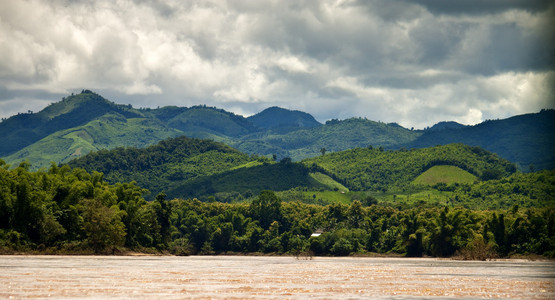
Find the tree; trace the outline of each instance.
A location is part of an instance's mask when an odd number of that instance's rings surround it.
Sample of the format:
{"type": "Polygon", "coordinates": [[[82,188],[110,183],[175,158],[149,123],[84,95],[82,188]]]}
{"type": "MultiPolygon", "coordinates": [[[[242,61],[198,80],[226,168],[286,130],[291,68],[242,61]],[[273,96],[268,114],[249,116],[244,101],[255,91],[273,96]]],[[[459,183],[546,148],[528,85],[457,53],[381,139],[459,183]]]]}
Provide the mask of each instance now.
{"type": "Polygon", "coordinates": [[[326,151],[327,151],[325,147],[324,147],[320,149],[320,151],[323,157],[326,153],[326,151]]]}
{"type": "Polygon", "coordinates": [[[170,232],[170,217],[171,209],[168,204],[166,200],[166,193],[161,193],[156,196],[155,202],[156,204],[155,208],[158,222],[160,229],[160,234],[162,239],[160,247],[166,245],[171,241],[170,232]]]}
{"type": "Polygon", "coordinates": [[[264,229],[268,229],[271,223],[275,221],[280,221],[282,216],[281,207],[281,200],[276,196],[274,192],[265,190],[261,192],[257,198],[253,200],[249,207],[253,218],[260,222],[260,226],[264,229]]]}
{"type": "Polygon", "coordinates": [[[125,226],[121,220],[123,215],[117,206],[105,207],[99,199],[84,199],[79,204],[83,221],[83,228],[87,237],[87,241],[89,245],[94,251],[98,253],[106,251],[108,249],[113,249],[124,245],[125,239],[125,226]]]}
{"type": "Polygon", "coordinates": [[[360,228],[363,224],[364,219],[365,215],[365,212],[360,201],[356,200],[355,200],[350,206],[347,211],[347,215],[348,225],[352,228],[360,228]]]}

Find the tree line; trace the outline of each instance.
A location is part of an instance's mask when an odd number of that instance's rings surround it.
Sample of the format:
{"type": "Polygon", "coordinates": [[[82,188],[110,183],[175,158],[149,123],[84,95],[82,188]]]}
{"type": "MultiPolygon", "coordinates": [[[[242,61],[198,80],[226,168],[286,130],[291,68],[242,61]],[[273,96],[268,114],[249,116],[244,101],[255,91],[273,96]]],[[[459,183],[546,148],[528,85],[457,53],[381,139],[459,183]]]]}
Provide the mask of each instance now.
{"type": "Polygon", "coordinates": [[[343,255],[377,253],[416,256],[426,255],[444,257],[459,255],[466,258],[481,259],[522,254],[534,254],[553,257],[555,246],[555,213],[552,207],[540,208],[521,208],[514,206],[509,210],[480,211],[461,208],[430,208],[416,207],[404,209],[375,205],[366,206],[355,200],[349,205],[336,203],[324,206],[298,202],[283,202],[271,191],[263,191],[250,202],[233,203],[203,202],[196,199],[167,199],[164,193],[157,194],[154,201],[145,201],[143,195],[148,192],[133,183],[108,184],[98,172],[89,173],[81,169],[52,165],[49,170],[30,172],[28,164],[24,163],[11,170],[0,159],[0,253],[24,252],[45,253],[118,253],[129,250],[144,252],[182,254],[263,253],[302,255],[343,255]]]}

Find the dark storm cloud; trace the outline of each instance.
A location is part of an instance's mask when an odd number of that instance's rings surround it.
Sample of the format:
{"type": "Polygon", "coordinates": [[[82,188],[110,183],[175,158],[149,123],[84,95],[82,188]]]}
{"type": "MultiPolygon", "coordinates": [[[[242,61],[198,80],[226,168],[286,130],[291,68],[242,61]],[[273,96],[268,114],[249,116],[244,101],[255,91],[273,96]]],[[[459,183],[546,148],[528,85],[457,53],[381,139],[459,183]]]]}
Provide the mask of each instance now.
{"type": "Polygon", "coordinates": [[[406,2],[417,3],[422,5],[431,12],[436,13],[459,15],[464,14],[473,14],[480,15],[498,13],[510,10],[522,10],[534,13],[546,10],[549,6],[550,0],[467,0],[416,0],[406,2]]]}

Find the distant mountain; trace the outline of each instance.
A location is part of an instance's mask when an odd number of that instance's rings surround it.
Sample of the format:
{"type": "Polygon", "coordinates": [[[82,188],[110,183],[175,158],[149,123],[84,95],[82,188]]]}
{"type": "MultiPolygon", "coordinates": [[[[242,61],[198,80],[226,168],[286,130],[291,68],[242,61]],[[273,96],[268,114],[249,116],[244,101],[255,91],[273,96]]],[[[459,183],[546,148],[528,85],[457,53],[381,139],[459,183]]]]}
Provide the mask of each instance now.
{"type": "Polygon", "coordinates": [[[327,121],[325,125],[306,129],[302,129],[282,134],[268,133],[264,135],[257,134],[257,135],[243,137],[240,142],[231,145],[242,151],[250,153],[259,153],[263,155],[274,154],[289,156],[295,160],[301,160],[305,158],[321,155],[323,147],[328,152],[340,151],[360,147],[366,147],[371,145],[389,148],[394,148],[396,145],[412,141],[421,133],[407,129],[397,125],[371,121],[361,118],[353,118],[345,120],[333,120],[327,121]]]}
{"type": "Polygon", "coordinates": [[[65,163],[95,150],[110,149],[117,147],[144,147],[158,142],[163,139],[183,135],[180,131],[165,126],[157,120],[143,117],[139,118],[127,118],[116,112],[109,112],[85,124],[68,129],[64,129],[56,132],[4,158],[9,163],[17,163],[24,160],[30,160],[34,169],[50,166],[51,162],[60,163],[65,163]]]}
{"type": "MultiPolygon", "coordinates": [[[[243,116],[239,116],[221,109],[203,106],[195,106],[184,110],[178,114],[166,120],[167,126],[181,131],[186,135],[190,137],[209,138],[216,136],[223,138],[237,137],[257,131],[257,128],[243,116]]],[[[152,115],[158,115],[156,109],[152,115]]]]}
{"type": "Polygon", "coordinates": [[[52,104],[41,111],[37,113],[31,113],[19,114],[0,122],[0,136],[3,142],[0,145],[0,156],[6,156],[34,143],[51,134],[59,131],[72,128],[83,125],[109,112],[115,112],[127,117],[140,117],[140,114],[126,106],[122,105],[117,105],[86,89],[80,94],[68,97],[59,102],[52,104]]]}
{"type": "Polygon", "coordinates": [[[442,130],[427,130],[413,141],[405,145],[408,148],[420,148],[453,143],[462,143],[473,146],[479,146],[487,150],[498,154],[502,157],[518,164],[519,169],[527,171],[531,165],[535,169],[555,169],[555,110],[543,110],[538,113],[521,115],[501,120],[489,120],[473,126],[443,126],[442,130]]]}
{"type": "Polygon", "coordinates": [[[446,129],[458,129],[466,127],[467,126],[453,121],[446,122],[448,121],[443,121],[445,122],[440,122],[431,127],[432,128],[427,129],[427,131],[438,131],[446,129]]]}
{"type": "Polygon", "coordinates": [[[85,90],[80,94],[68,96],[37,113],[18,114],[0,122],[0,157],[9,164],[16,165],[26,159],[30,161],[33,170],[48,165],[52,162],[63,163],[94,150],[122,147],[145,147],[171,137],[184,136],[209,139],[227,144],[245,153],[275,157],[279,160],[288,157],[295,161],[328,153],[369,146],[382,147],[386,149],[419,148],[456,143],[482,147],[516,163],[523,171],[555,168],[555,110],[545,110],[539,113],[517,116],[503,120],[490,120],[474,126],[466,126],[453,122],[441,122],[426,130],[409,130],[395,123],[386,124],[361,118],[354,118],[343,120],[330,120],[321,125],[308,113],[272,107],[248,118],[213,107],[197,106],[188,108],[171,106],[154,109],[135,109],[129,105],[118,105],[89,90],[85,90]]]}
{"type": "Polygon", "coordinates": [[[277,107],[270,107],[257,114],[247,118],[251,122],[255,125],[261,128],[268,129],[283,133],[305,128],[321,127],[322,124],[315,120],[313,116],[304,112],[293,110],[289,110],[277,107]]]}

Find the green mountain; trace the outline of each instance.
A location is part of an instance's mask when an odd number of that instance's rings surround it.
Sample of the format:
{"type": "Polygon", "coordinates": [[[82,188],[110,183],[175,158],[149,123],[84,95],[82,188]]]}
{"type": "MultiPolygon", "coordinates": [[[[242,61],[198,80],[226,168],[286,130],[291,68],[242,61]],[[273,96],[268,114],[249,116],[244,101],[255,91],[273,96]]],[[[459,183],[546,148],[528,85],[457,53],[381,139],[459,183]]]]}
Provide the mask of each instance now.
{"type": "Polygon", "coordinates": [[[491,120],[472,126],[449,128],[444,128],[440,130],[428,130],[406,145],[407,148],[419,148],[452,143],[462,143],[473,146],[479,146],[517,164],[521,170],[528,171],[530,166],[536,169],[555,169],[555,110],[543,110],[538,113],[521,115],[501,120],[491,120]]]}
{"type": "Polygon", "coordinates": [[[151,193],[150,198],[163,191],[174,198],[183,196],[170,191],[188,181],[236,169],[252,167],[266,163],[271,161],[263,157],[251,157],[219,142],[183,137],[179,137],[162,141],[157,144],[144,148],[129,147],[125,148],[121,147],[115,149],[92,152],[82,157],[68,162],[69,166],[81,168],[91,172],[96,171],[104,173],[104,178],[111,183],[136,181],[139,186],[149,189],[151,193]]]}
{"type": "Polygon", "coordinates": [[[288,157],[298,160],[321,155],[323,147],[326,152],[335,152],[360,147],[366,147],[370,145],[392,148],[399,144],[406,143],[412,141],[421,134],[394,124],[387,124],[360,118],[353,118],[345,120],[335,120],[327,121],[325,125],[306,129],[302,129],[282,134],[272,132],[261,134],[255,134],[243,137],[241,141],[231,144],[241,151],[252,153],[258,153],[263,155],[276,154],[280,157],[288,157]]]}
{"type": "MultiPolygon", "coordinates": [[[[253,124],[243,117],[234,114],[221,109],[203,106],[194,106],[194,107],[183,109],[180,113],[165,120],[166,126],[179,130],[189,137],[206,138],[225,140],[254,132],[258,130],[253,124]]],[[[161,116],[155,109],[152,115],[161,116]]]]}
{"type": "Polygon", "coordinates": [[[284,109],[277,107],[270,107],[257,114],[253,115],[247,119],[259,128],[270,129],[275,132],[286,133],[300,129],[318,127],[322,125],[322,124],[315,120],[313,116],[304,112],[284,109]]]}
{"type": "Polygon", "coordinates": [[[446,129],[458,129],[466,127],[467,126],[456,122],[450,121],[442,121],[444,122],[440,122],[432,126],[431,128],[427,129],[427,131],[438,131],[446,129]]]}
{"type": "Polygon", "coordinates": [[[163,191],[172,198],[204,198],[212,196],[221,201],[244,199],[265,190],[283,191],[299,188],[314,190],[373,191],[384,191],[406,188],[422,174],[430,173],[433,166],[452,166],[458,170],[450,169],[448,173],[467,174],[469,178],[479,178],[483,180],[499,179],[508,176],[517,170],[515,165],[481,148],[455,144],[422,149],[385,151],[381,148],[360,148],[327,154],[298,163],[285,159],[278,163],[266,158],[247,155],[221,143],[205,140],[181,137],[169,139],[145,148],[119,148],[94,152],[69,162],[68,166],[82,168],[90,172],[95,171],[104,173],[104,178],[110,183],[135,181],[140,186],[148,189],[152,192],[150,198],[163,191]]]}
{"type": "Polygon", "coordinates": [[[203,197],[214,195],[217,199],[221,201],[227,198],[237,199],[237,195],[248,197],[259,193],[264,190],[283,191],[298,187],[312,188],[321,187],[319,183],[312,179],[308,168],[299,163],[294,163],[288,160],[284,160],[279,163],[266,163],[246,168],[238,168],[214,175],[201,177],[188,181],[172,189],[168,190],[168,195],[184,198],[203,197]]]}
{"type": "Polygon", "coordinates": [[[107,113],[114,112],[122,115],[126,117],[141,117],[136,111],[127,106],[117,105],[107,100],[96,94],[86,90],[80,94],[68,97],[59,102],[50,105],[38,113],[34,113],[18,114],[0,122],[0,135],[3,141],[0,145],[0,156],[6,156],[22,149],[54,133],[86,124],[107,113]]]}
{"type": "Polygon", "coordinates": [[[142,117],[138,118],[128,118],[116,112],[110,112],[85,124],[68,129],[60,130],[4,158],[9,163],[17,163],[24,160],[30,160],[34,169],[50,166],[51,162],[64,163],[88,153],[92,151],[117,147],[142,147],[156,143],[160,140],[181,135],[182,133],[174,129],[168,128],[156,120],[142,117]]]}
{"type": "Polygon", "coordinates": [[[393,123],[387,124],[359,118],[329,121],[320,125],[310,114],[273,107],[247,118],[214,107],[196,106],[188,108],[171,106],[154,109],[135,109],[128,105],[117,105],[88,90],[84,90],[81,94],[69,96],[37,113],[29,113],[16,115],[0,122],[0,157],[13,167],[27,158],[34,169],[49,166],[51,162],[63,163],[94,150],[111,149],[118,147],[142,147],[154,144],[169,137],[184,136],[209,139],[224,143],[246,153],[276,157],[276,159],[289,158],[295,161],[359,147],[375,146],[387,149],[422,148],[453,143],[462,143],[473,146],[479,146],[517,164],[519,169],[524,171],[555,168],[555,110],[545,110],[539,113],[523,115],[501,120],[492,120],[473,126],[466,126],[453,122],[442,122],[426,130],[410,130],[393,123]]]}
{"type": "Polygon", "coordinates": [[[406,187],[420,175],[434,166],[442,165],[455,166],[483,180],[497,179],[508,176],[516,171],[516,166],[510,162],[498,156],[479,147],[473,147],[460,144],[449,144],[451,145],[438,146],[427,148],[406,150],[386,151],[380,148],[360,148],[328,154],[302,161],[305,165],[318,167],[324,172],[351,190],[366,191],[386,191],[391,188],[401,188],[406,187]]]}

